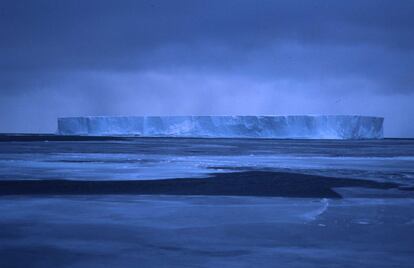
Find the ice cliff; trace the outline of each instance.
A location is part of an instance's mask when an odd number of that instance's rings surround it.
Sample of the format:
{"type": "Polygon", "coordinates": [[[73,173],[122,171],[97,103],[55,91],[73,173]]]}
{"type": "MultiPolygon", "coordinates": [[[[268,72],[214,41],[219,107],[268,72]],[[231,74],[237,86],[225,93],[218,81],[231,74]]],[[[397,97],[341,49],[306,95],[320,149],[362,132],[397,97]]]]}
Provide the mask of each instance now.
{"type": "Polygon", "coordinates": [[[383,118],[377,117],[342,115],[322,115],[316,116],[305,115],[301,116],[98,116],[58,118],[58,133],[64,135],[121,135],[189,137],[264,138],[293,138],[316,139],[376,139],[383,138],[383,118]]]}

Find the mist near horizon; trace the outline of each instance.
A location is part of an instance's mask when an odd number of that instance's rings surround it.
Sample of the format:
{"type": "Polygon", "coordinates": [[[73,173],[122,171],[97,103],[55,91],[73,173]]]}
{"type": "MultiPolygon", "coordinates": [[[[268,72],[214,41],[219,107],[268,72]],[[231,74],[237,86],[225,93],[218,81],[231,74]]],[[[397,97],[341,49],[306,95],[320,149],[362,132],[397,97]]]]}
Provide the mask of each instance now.
{"type": "Polygon", "coordinates": [[[43,0],[35,2],[21,1],[1,1],[0,30],[0,132],[56,132],[56,117],[110,115],[299,115],[303,114],[364,115],[384,117],[384,137],[414,137],[414,79],[412,75],[414,68],[414,17],[414,2],[366,1],[329,2],[325,1],[173,1],[81,1],[59,2],[43,0]]]}

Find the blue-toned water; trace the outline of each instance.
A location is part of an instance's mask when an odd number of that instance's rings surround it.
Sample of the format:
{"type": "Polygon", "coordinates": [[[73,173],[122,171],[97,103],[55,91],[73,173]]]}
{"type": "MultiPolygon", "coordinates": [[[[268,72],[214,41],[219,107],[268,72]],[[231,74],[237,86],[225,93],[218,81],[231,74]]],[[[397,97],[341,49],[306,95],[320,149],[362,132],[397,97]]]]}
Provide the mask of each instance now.
{"type": "Polygon", "coordinates": [[[211,172],[229,172],[224,168],[231,167],[241,170],[248,168],[263,170],[284,171],[368,179],[378,179],[410,183],[414,178],[414,140],[276,140],[254,139],[191,139],[169,138],[138,138],[113,141],[70,141],[6,142],[0,143],[0,179],[68,179],[81,180],[148,179],[198,177],[204,177],[211,172]]]}
{"type": "MultiPolygon", "coordinates": [[[[286,197],[278,191],[276,196],[259,197],[250,195],[248,189],[241,195],[214,195],[214,186],[208,195],[164,194],[159,195],[115,194],[39,194],[36,189],[27,189],[32,194],[23,194],[13,186],[7,194],[0,196],[0,267],[412,267],[414,257],[414,140],[378,140],[354,141],[222,139],[137,138],[119,140],[0,142],[0,193],[9,185],[3,183],[18,180],[24,182],[17,187],[32,187],[31,180],[119,181],[124,180],[195,179],[209,182],[216,173],[229,174],[224,178],[236,178],[230,183],[246,183],[245,176],[256,176],[257,172],[264,172],[256,181],[272,187],[279,187],[277,183],[269,184],[267,178],[273,174],[288,183],[292,178],[292,184],[286,187],[297,187],[297,176],[305,178],[304,182],[317,193],[311,198],[300,197],[303,192],[294,192],[286,197]],[[358,187],[342,186],[332,188],[342,199],[318,197],[318,190],[325,177],[333,181],[341,179],[361,181],[358,187]],[[394,183],[389,187],[374,187],[365,181],[376,183],[394,183]]],[[[257,194],[257,185],[248,184],[244,187],[255,187],[257,194]]]]}

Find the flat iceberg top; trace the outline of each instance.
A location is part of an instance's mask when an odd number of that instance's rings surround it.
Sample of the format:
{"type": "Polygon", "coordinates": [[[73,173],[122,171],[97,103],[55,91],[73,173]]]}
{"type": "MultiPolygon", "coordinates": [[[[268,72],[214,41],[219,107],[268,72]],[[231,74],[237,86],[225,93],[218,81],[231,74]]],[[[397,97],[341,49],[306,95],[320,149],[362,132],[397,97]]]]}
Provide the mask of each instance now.
{"type": "Polygon", "coordinates": [[[294,115],[290,116],[93,116],[58,118],[58,133],[62,135],[120,135],[143,136],[182,137],[206,137],[229,138],[281,138],[326,139],[378,139],[383,138],[383,118],[366,116],[350,115],[294,115]]]}

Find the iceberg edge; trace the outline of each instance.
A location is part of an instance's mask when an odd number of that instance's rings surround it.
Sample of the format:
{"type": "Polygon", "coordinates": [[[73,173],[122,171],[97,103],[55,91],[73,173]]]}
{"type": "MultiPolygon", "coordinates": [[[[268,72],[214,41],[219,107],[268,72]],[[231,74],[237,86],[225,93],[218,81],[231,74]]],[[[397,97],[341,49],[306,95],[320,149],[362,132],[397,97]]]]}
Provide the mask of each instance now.
{"type": "Polygon", "coordinates": [[[58,118],[58,134],[65,135],[116,136],[174,137],[198,137],[221,138],[263,138],[286,139],[383,139],[383,124],[384,118],[380,117],[349,115],[291,115],[289,116],[94,116],[58,118]]]}

